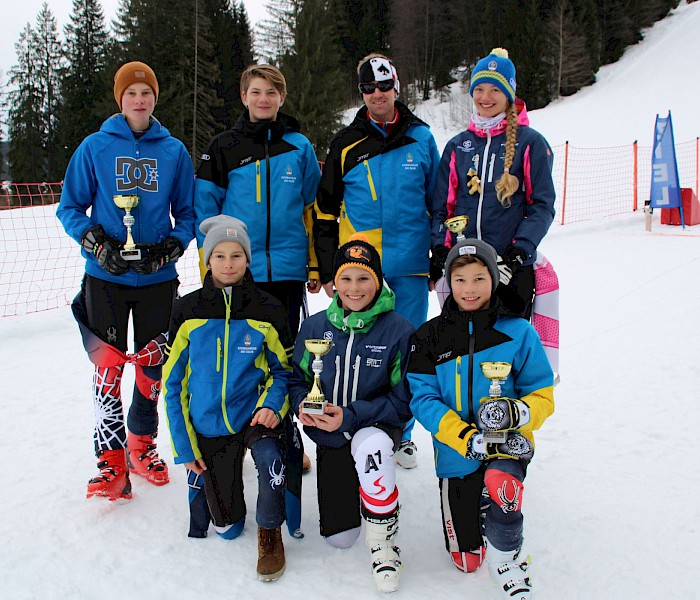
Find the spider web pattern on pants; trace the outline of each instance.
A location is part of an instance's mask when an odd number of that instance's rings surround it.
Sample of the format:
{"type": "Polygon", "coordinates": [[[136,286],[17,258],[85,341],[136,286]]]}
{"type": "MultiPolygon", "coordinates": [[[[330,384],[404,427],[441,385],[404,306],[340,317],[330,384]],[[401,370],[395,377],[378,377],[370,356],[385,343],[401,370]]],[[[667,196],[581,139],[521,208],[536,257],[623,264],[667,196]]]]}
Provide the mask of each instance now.
{"type": "Polygon", "coordinates": [[[93,377],[93,395],[95,418],[94,442],[96,450],[120,449],[126,447],[126,434],[121,397],[121,383],[123,366],[102,368],[96,365],[93,377]]]}

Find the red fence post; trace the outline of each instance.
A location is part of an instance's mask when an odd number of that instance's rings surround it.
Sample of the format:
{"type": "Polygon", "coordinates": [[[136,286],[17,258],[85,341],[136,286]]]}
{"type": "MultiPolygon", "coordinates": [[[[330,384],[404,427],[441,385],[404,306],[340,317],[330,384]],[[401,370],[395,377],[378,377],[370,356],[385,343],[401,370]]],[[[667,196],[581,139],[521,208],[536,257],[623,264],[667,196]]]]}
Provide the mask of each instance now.
{"type": "Polygon", "coordinates": [[[568,154],[569,144],[568,139],[565,143],[565,149],[564,170],[563,183],[562,204],[562,208],[561,225],[564,225],[565,220],[566,202],[567,184],[568,162],[568,154]]]}
{"type": "Polygon", "coordinates": [[[638,207],[638,143],[636,139],[633,144],[633,207],[633,211],[637,211],[638,207]]]}

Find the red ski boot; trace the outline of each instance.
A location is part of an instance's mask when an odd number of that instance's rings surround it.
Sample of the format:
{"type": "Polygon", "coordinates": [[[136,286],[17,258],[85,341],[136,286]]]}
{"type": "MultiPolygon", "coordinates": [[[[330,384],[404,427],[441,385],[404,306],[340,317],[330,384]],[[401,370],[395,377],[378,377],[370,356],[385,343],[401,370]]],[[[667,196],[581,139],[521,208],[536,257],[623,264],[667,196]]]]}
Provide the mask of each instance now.
{"type": "Polygon", "coordinates": [[[87,489],[87,498],[98,496],[107,498],[111,501],[119,499],[132,499],[131,486],[126,461],[126,454],[124,449],[116,450],[102,450],[98,452],[98,461],[97,465],[100,470],[100,474],[89,481],[87,489]]]}
{"type": "Polygon", "coordinates": [[[158,486],[164,485],[169,482],[169,476],[167,464],[158,455],[155,440],[156,434],[138,435],[128,432],[128,464],[131,472],[141,476],[151,483],[158,486]]]}

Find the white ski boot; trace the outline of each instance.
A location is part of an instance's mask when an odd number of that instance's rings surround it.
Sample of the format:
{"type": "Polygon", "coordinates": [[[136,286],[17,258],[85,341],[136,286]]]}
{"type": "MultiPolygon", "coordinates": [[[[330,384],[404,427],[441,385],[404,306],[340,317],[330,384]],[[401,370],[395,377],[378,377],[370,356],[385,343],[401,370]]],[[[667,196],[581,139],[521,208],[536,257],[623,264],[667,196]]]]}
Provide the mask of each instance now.
{"type": "Polygon", "coordinates": [[[527,573],[530,561],[529,556],[523,560],[519,559],[520,549],[508,551],[501,551],[488,544],[485,557],[491,579],[501,589],[501,597],[507,600],[532,600],[533,594],[531,583],[527,573]]]}
{"type": "Polygon", "coordinates": [[[400,444],[399,448],[396,452],[394,457],[397,464],[404,469],[410,469],[418,467],[417,456],[417,448],[414,442],[410,440],[403,440],[400,444]]]}
{"type": "Polygon", "coordinates": [[[385,593],[397,591],[399,587],[400,571],[402,564],[400,560],[400,549],[392,543],[398,531],[398,510],[388,515],[374,515],[363,511],[365,522],[366,543],[371,552],[373,577],[378,590],[385,593]]]}

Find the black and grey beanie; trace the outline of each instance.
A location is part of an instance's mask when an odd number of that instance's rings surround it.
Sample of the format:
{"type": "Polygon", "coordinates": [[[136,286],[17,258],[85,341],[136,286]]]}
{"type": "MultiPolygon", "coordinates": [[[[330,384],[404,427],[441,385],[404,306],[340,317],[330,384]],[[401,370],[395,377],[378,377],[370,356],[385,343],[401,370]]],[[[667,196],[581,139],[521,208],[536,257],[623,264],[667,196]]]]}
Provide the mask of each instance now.
{"type": "Polygon", "coordinates": [[[339,276],[347,267],[358,267],[367,271],[372,275],[378,291],[383,286],[383,276],[380,257],[378,252],[375,247],[371,244],[367,236],[361,233],[357,233],[350,236],[348,242],[341,246],[335,253],[333,266],[334,272],[334,283],[337,282],[339,276]]]}
{"type": "Polygon", "coordinates": [[[491,245],[481,240],[473,238],[467,238],[456,243],[449,252],[445,262],[445,276],[451,291],[451,267],[452,263],[458,256],[471,255],[482,261],[488,269],[492,279],[492,293],[495,292],[499,282],[498,257],[497,253],[491,245]]]}
{"type": "Polygon", "coordinates": [[[199,230],[206,235],[203,243],[204,263],[206,266],[216,245],[222,242],[238,242],[243,248],[249,263],[251,262],[251,253],[250,240],[247,234],[247,227],[245,223],[237,218],[225,215],[219,215],[205,219],[200,225],[199,230]]]}

